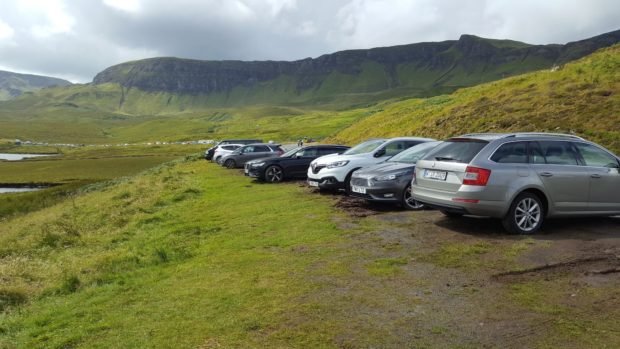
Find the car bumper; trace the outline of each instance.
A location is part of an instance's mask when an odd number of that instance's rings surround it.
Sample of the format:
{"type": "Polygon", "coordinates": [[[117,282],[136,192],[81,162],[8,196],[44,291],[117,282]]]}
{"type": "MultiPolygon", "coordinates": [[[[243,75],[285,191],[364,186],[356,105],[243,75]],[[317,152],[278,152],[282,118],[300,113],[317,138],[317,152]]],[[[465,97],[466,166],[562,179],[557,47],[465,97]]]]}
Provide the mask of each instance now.
{"type": "Polygon", "coordinates": [[[259,168],[252,168],[248,166],[244,166],[244,175],[252,178],[256,178],[263,179],[264,177],[264,173],[263,169],[259,168]]]}
{"type": "Polygon", "coordinates": [[[308,167],[307,174],[307,178],[314,178],[315,180],[322,179],[332,178],[336,181],[341,183],[344,185],[345,180],[348,174],[352,168],[347,166],[345,167],[330,168],[324,167],[322,168],[316,173],[313,172],[312,167],[308,167]]]}
{"type": "Polygon", "coordinates": [[[414,184],[412,188],[412,195],[415,200],[430,207],[446,211],[464,214],[480,216],[485,216],[498,218],[502,218],[507,210],[505,202],[500,200],[496,201],[480,200],[481,195],[479,191],[468,191],[460,190],[456,193],[443,191],[435,189],[421,187],[414,184]]]}
{"type": "MultiPolygon", "coordinates": [[[[410,180],[401,180],[381,182],[374,182],[373,186],[361,185],[354,185],[358,182],[352,177],[351,186],[351,195],[357,197],[363,198],[369,201],[386,202],[400,202],[404,191],[410,180]]],[[[364,181],[363,179],[360,183],[364,181]]]]}
{"type": "Polygon", "coordinates": [[[344,182],[338,181],[334,176],[326,177],[308,176],[307,181],[308,185],[312,187],[317,187],[320,189],[336,190],[345,188],[344,182]]]}

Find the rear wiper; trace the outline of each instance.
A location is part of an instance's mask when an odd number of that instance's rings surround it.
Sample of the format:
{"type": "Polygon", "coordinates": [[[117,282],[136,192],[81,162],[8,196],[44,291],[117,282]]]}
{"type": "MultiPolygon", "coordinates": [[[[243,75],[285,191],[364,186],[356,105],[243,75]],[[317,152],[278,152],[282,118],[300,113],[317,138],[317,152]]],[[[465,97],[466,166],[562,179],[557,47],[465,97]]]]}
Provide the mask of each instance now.
{"type": "Polygon", "coordinates": [[[436,159],[434,160],[441,161],[456,161],[458,160],[450,157],[443,157],[439,156],[434,158],[436,159]]]}

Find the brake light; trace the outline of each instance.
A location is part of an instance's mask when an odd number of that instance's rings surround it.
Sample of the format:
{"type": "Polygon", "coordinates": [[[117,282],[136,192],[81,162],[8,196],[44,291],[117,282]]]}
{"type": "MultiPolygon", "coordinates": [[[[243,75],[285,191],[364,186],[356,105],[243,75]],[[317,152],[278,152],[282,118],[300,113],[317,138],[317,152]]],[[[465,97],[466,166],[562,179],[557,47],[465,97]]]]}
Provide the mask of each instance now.
{"type": "Polygon", "coordinates": [[[491,174],[491,170],[469,166],[466,169],[463,181],[463,185],[486,186],[491,174]]]}
{"type": "Polygon", "coordinates": [[[479,200],[477,199],[472,199],[458,198],[454,198],[451,200],[455,202],[466,203],[479,203],[479,200]]]}

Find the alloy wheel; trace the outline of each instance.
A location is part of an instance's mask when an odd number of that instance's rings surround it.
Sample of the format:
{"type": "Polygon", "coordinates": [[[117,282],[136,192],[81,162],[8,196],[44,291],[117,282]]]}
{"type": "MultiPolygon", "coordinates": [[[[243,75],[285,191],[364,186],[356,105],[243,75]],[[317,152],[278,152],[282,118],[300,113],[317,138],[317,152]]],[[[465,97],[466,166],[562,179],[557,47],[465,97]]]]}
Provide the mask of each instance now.
{"type": "Polygon", "coordinates": [[[403,202],[406,207],[405,208],[412,210],[420,210],[424,208],[424,204],[421,203],[417,201],[412,197],[411,192],[411,187],[407,187],[404,192],[403,195],[403,202]]]}
{"type": "Polygon", "coordinates": [[[538,226],[541,219],[542,210],[538,202],[528,196],[519,201],[515,208],[514,217],[516,225],[518,228],[525,232],[529,232],[535,230],[538,226]]]}
{"type": "Polygon", "coordinates": [[[270,166],[266,171],[265,176],[267,180],[268,181],[273,183],[277,182],[281,182],[283,179],[283,170],[276,166],[270,166]]]}

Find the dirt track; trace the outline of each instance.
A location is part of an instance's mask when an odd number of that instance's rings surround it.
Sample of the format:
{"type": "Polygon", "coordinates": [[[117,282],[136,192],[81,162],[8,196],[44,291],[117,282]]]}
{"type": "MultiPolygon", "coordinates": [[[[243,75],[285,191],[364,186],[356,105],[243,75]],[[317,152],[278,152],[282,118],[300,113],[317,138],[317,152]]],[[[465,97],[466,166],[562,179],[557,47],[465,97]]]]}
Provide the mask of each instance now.
{"type": "MultiPolygon", "coordinates": [[[[333,309],[350,318],[351,329],[378,328],[389,334],[380,341],[385,347],[489,347],[512,348],[535,347],[620,347],[620,218],[601,218],[550,220],[546,222],[541,232],[532,236],[507,235],[498,220],[468,217],[448,218],[436,211],[406,212],[393,207],[369,204],[362,200],[333,195],[334,207],[347,212],[352,222],[338,222],[340,228],[352,232],[342,251],[365,251],[349,268],[351,274],[337,279],[317,280],[325,285],[317,297],[333,299],[333,309]],[[394,262],[394,267],[380,277],[369,277],[369,260],[394,262]],[[359,225],[370,224],[372,229],[360,232],[359,225]]],[[[348,336],[345,329],[338,344],[343,348],[365,346],[354,336],[348,336]]]]}

